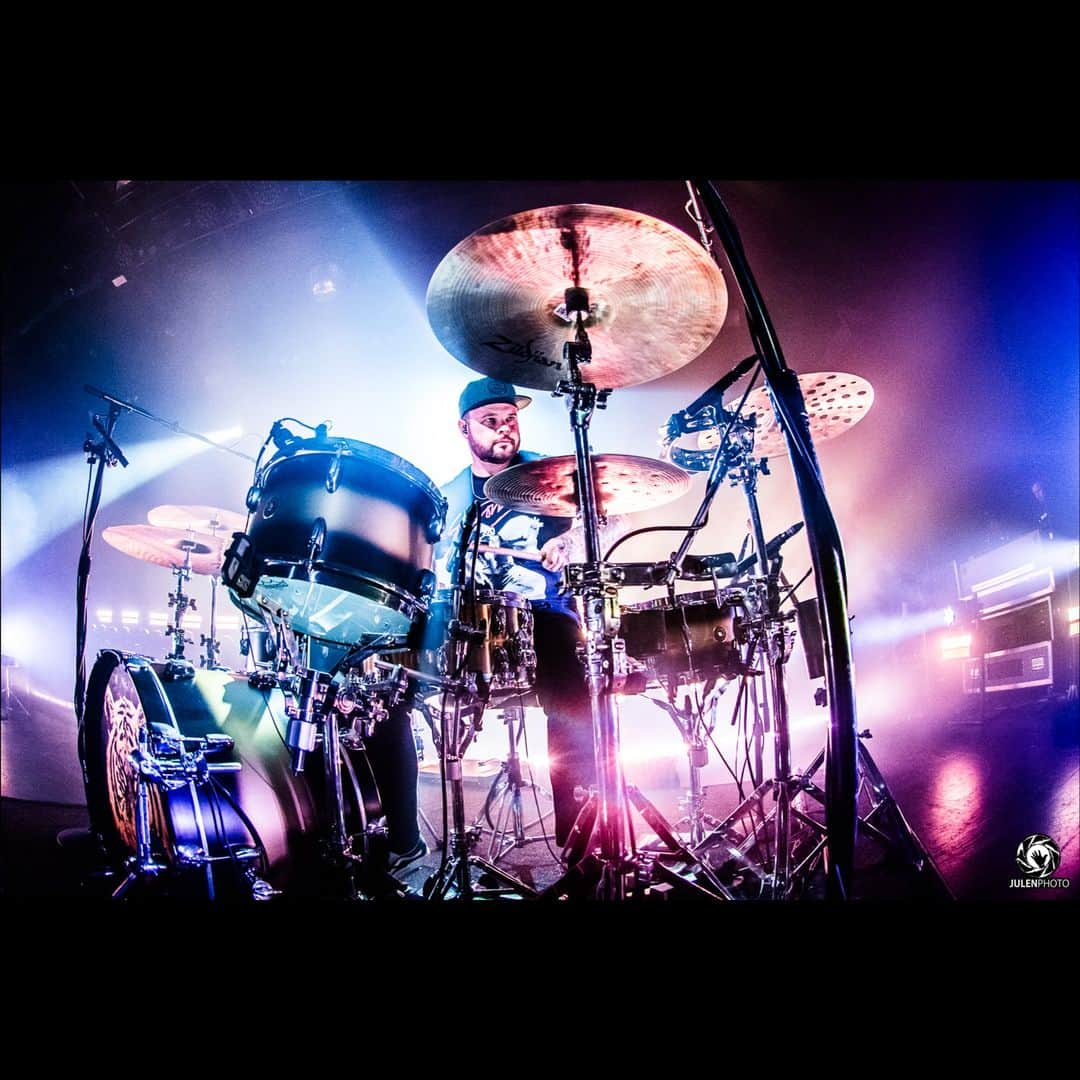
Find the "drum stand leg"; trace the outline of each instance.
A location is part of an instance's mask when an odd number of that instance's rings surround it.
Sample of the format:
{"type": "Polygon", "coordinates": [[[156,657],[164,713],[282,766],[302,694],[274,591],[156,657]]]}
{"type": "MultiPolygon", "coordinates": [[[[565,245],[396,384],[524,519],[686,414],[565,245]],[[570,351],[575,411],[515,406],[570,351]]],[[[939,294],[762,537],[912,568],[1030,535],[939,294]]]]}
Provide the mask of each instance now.
{"type": "Polygon", "coordinates": [[[128,862],[128,874],[111,894],[112,899],[122,899],[136,883],[154,878],[166,870],[167,866],[157,861],[153,855],[149,805],[149,786],[152,776],[151,772],[152,762],[149,756],[149,742],[147,729],[144,725],[138,732],[139,749],[133,763],[138,770],[138,781],[135,818],[136,834],[136,853],[128,862]]]}
{"type": "MultiPolygon", "coordinates": [[[[688,696],[685,704],[681,710],[670,702],[652,697],[646,698],[667,713],[676,725],[682,737],[687,751],[689,774],[689,789],[680,803],[688,813],[673,826],[685,839],[691,848],[700,844],[710,830],[720,824],[719,820],[704,812],[705,791],[701,781],[702,770],[708,763],[708,748],[705,741],[712,727],[706,727],[703,710],[688,696]]],[[[714,714],[716,707],[714,703],[711,709],[714,714]]]]}
{"type": "Polygon", "coordinates": [[[500,770],[489,789],[483,808],[473,823],[475,829],[485,818],[493,833],[488,848],[488,859],[495,865],[512,850],[534,842],[554,840],[542,823],[555,812],[551,809],[527,825],[524,820],[522,788],[538,789],[534,783],[522,779],[521,760],[517,752],[517,745],[524,730],[524,709],[519,705],[504,707],[502,719],[508,731],[508,757],[501,763],[500,770]],[[527,831],[537,825],[541,827],[540,835],[528,836],[527,831]]]}
{"type": "Polygon", "coordinates": [[[529,898],[537,895],[534,890],[490,861],[469,854],[479,838],[479,829],[466,827],[461,749],[463,743],[461,717],[461,703],[456,694],[450,728],[443,732],[443,752],[445,756],[444,778],[450,783],[453,827],[449,840],[449,852],[444,854],[442,866],[425,882],[424,895],[431,900],[465,900],[503,897],[529,898]],[[473,868],[480,870],[480,875],[499,883],[494,887],[473,885],[473,868]]]}

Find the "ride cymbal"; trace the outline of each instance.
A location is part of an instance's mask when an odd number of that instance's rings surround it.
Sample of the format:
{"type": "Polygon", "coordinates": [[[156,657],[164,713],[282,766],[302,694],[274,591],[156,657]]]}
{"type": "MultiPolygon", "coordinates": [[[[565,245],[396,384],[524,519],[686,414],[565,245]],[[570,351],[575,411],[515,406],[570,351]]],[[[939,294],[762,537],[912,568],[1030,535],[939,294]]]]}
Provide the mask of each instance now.
{"type": "MultiPolygon", "coordinates": [[[[592,457],[598,510],[604,516],[637,512],[665,504],[681,496],[690,486],[691,476],[676,466],[651,458],[617,454],[602,454],[592,457]]],[[[511,509],[559,517],[573,517],[579,513],[576,457],[570,455],[545,458],[513,466],[490,478],[484,485],[484,496],[511,509]]]]}
{"type": "Polygon", "coordinates": [[[634,211],[590,204],[571,204],[521,212],[489,224],[464,239],[446,255],[432,275],[427,294],[428,319],[439,341],[462,363],[486,375],[534,389],[552,389],[569,374],[562,347],[573,336],[575,320],[566,310],[565,289],[579,287],[588,291],[589,315],[583,322],[592,345],[592,360],[582,368],[583,378],[601,388],[619,388],[648,382],[681,368],[703,352],[719,332],[727,311],[727,291],[721,272],[709,254],[685,232],[665,222],[634,211]]]}

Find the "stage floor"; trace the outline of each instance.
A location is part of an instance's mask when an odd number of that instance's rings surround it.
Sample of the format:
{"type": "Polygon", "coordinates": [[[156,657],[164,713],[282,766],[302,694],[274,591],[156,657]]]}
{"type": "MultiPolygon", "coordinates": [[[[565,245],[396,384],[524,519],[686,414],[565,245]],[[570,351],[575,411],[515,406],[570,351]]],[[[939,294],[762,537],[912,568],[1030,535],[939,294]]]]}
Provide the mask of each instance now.
{"type": "MultiPolygon", "coordinates": [[[[1066,902],[1080,894],[1080,711],[1077,702],[1056,700],[976,711],[970,707],[939,716],[880,717],[859,726],[874,736],[864,741],[902,812],[937,867],[952,896],[959,901],[1066,902]],[[1055,877],[1069,880],[1070,887],[1018,888],[1009,884],[1023,877],[1016,863],[1018,845],[1031,834],[1047,834],[1060,847],[1061,859],[1055,877]]],[[[72,707],[24,685],[5,700],[0,729],[3,786],[0,823],[3,846],[2,894],[12,898],[86,898],[93,895],[82,880],[75,836],[89,823],[75,751],[75,722],[72,707]]],[[[526,836],[540,838],[507,851],[499,866],[533,888],[544,889],[563,874],[553,841],[544,841],[535,819],[550,808],[542,765],[535,772],[536,787],[523,789],[526,836]]],[[[488,857],[491,831],[483,811],[506,741],[496,721],[481,755],[468,760],[464,787],[466,818],[484,829],[474,853],[488,857]]],[[[856,898],[907,902],[942,897],[903,872],[881,872],[881,862],[861,838],[855,885],[856,898]]],[[[627,765],[627,774],[671,823],[679,820],[689,770],[676,759],[627,765]]],[[[437,840],[442,832],[442,790],[430,752],[421,769],[422,832],[432,852],[405,872],[401,879],[417,893],[440,862],[437,840]]],[[[715,763],[706,773],[705,810],[716,819],[724,819],[741,800],[735,784],[715,763]]],[[[795,764],[805,767],[821,739],[817,730],[801,732],[794,745],[795,764]]],[[[529,737],[537,744],[542,721],[530,720],[529,737]]],[[[636,819],[639,842],[650,831],[643,821],[636,819]]],[[[632,726],[623,748],[637,737],[632,726]]]]}

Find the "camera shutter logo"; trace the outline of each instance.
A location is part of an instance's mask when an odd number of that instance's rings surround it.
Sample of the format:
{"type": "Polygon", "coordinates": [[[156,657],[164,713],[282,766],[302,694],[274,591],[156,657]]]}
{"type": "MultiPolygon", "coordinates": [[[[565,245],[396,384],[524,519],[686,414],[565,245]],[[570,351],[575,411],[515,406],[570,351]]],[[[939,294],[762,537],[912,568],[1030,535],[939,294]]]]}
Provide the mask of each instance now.
{"type": "Polygon", "coordinates": [[[1060,848],[1050,837],[1042,834],[1034,834],[1025,838],[1017,848],[1016,862],[1022,872],[1029,877],[1046,878],[1055,872],[1060,862],[1060,848]]]}

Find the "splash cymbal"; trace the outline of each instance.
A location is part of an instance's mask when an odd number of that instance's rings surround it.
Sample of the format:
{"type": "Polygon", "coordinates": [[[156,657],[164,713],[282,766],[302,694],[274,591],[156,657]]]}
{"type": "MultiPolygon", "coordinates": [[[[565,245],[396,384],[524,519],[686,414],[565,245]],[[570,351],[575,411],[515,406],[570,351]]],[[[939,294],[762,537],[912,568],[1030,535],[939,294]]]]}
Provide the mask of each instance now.
{"type": "MultiPolygon", "coordinates": [[[[637,512],[662,505],[681,496],[690,486],[691,476],[676,466],[651,458],[617,454],[603,454],[592,457],[598,508],[604,516],[637,512]]],[[[580,512],[577,490],[577,463],[574,455],[545,458],[513,466],[490,478],[484,486],[484,496],[511,509],[557,517],[574,517],[580,512]]]]}
{"type": "MultiPolygon", "coordinates": [[[[806,405],[811,435],[815,445],[839,436],[864,418],[874,402],[874,389],[867,379],[840,371],[798,375],[806,405]]],[[[773,411],[771,400],[765,387],[756,387],[748,396],[742,415],[747,416],[753,413],[758,417],[753,452],[759,457],[774,457],[788,454],[786,439],[773,411]]],[[[719,444],[719,429],[710,429],[699,434],[698,445],[700,449],[709,449],[719,444]]],[[[735,408],[739,395],[724,405],[735,408]]]]}
{"type": "Polygon", "coordinates": [[[242,531],[246,523],[246,515],[214,507],[198,505],[192,506],[162,505],[149,511],[147,517],[151,525],[182,531],[188,530],[216,536],[231,536],[232,532],[242,531]]]}
{"type": "Polygon", "coordinates": [[[139,560],[170,568],[184,567],[186,555],[190,551],[190,568],[193,573],[209,576],[219,576],[224,556],[224,539],[187,530],[165,528],[152,525],[111,526],[103,530],[102,537],[107,543],[123,553],[139,560]]]}
{"type": "Polygon", "coordinates": [[[483,374],[533,389],[552,389],[570,373],[563,357],[563,344],[573,336],[574,321],[565,308],[565,289],[578,286],[588,292],[589,316],[583,321],[592,345],[592,361],[583,367],[583,378],[601,388],[627,387],[647,382],[681,368],[703,352],[719,332],[727,312],[727,291],[721,272],[709,254],[685,232],[665,222],[634,211],[590,204],[571,204],[521,212],[489,224],[464,239],[445,256],[433,274],[427,293],[428,319],[439,341],[462,363],[483,374]]]}

